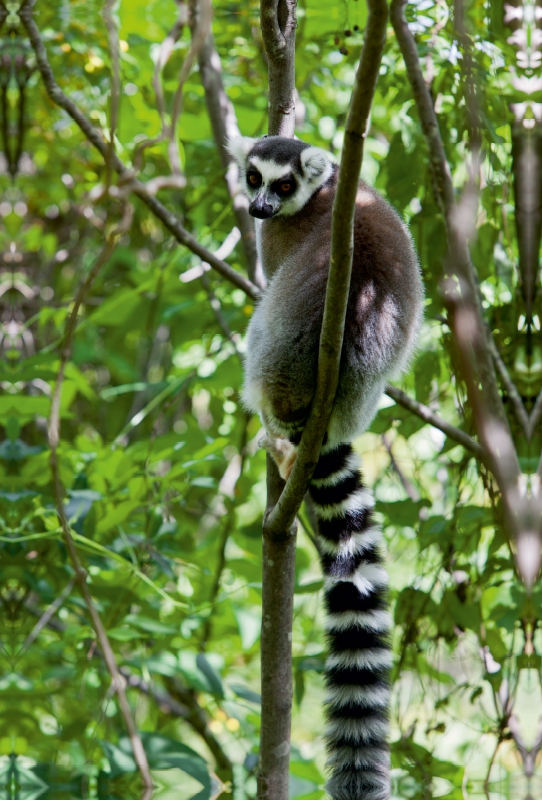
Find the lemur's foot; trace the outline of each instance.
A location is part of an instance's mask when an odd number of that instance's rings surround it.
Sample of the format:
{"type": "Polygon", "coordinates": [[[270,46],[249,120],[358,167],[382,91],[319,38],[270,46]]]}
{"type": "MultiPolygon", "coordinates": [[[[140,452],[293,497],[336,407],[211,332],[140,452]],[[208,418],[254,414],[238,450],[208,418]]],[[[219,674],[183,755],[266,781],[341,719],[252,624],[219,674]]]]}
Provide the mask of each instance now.
{"type": "Polygon", "coordinates": [[[289,440],[281,438],[276,438],[267,434],[260,439],[258,443],[261,448],[266,450],[273,458],[278,468],[280,476],[286,481],[289,477],[297,456],[297,449],[289,440]]]}

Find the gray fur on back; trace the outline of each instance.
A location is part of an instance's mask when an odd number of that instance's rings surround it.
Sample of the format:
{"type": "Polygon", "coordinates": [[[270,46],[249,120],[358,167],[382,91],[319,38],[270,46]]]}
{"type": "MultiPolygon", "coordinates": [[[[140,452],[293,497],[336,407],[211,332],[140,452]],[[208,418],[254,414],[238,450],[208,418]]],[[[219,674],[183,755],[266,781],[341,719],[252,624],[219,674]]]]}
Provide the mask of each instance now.
{"type": "MultiPolygon", "coordinates": [[[[317,187],[297,213],[257,221],[257,243],[268,285],[249,324],[243,398],[248,408],[260,414],[269,424],[272,418],[295,419],[310,407],[316,381],[317,359],[331,245],[331,211],[336,188],[337,169],[334,165],[326,182],[317,187]]],[[[356,204],[352,279],[338,389],[328,432],[330,442],[350,441],[367,428],[376,412],[378,402],[387,380],[398,376],[406,366],[413,352],[422,317],[423,293],[418,263],[408,230],[392,207],[372,188],[360,181],[356,204]]],[[[245,158],[254,157],[298,170],[298,160],[309,145],[298,140],[269,137],[260,140],[245,140],[245,158]]],[[[307,193],[308,179],[298,190],[307,193]]]]}

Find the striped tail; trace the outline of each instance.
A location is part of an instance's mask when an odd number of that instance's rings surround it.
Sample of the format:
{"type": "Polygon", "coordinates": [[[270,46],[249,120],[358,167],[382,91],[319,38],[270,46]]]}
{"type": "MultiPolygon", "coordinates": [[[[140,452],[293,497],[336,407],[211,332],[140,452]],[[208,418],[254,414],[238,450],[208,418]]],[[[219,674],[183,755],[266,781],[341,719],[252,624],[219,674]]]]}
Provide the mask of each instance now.
{"type": "Polygon", "coordinates": [[[390,693],[390,670],[392,659],[389,635],[391,620],[387,603],[387,578],[380,549],[382,534],[371,522],[372,496],[362,485],[360,470],[361,462],[348,442],[331,449],[325,448],[319,459],[309,490],[318,518],[325,588],[326,623],[329,651],[325,669],[325,679],[328,692],[326,699],[328,763],[331,774],[326,787],[333,800],[388,800],[390,795],[388,731],[388,713],[390,693]]]}

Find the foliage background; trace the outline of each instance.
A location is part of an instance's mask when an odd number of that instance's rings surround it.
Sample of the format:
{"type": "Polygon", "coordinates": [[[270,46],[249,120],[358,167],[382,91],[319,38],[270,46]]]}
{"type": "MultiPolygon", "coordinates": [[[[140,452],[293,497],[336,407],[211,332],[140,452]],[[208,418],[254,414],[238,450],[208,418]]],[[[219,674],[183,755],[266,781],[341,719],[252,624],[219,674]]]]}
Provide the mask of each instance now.
{"type": "MultiPolygon", "coordinates": [[[[209,800],[234,789],[234,798],[254,797],[258,736],[261,521],[265,496],[265,459],[258,449],[259,421],[246,415],[239,402],[244,331],[254,304],[211,271],[206,279],[178,280],[200,260],[178,245],[136,198],[134,219],[84,301],[62,391],[60,464],[68,511],[92,592],[122,668],[133,678],[129,696],[163,798],[209,800]]],[[[106,168],[74,123],[49,101],[35,71],[24,90],[24,141],[19,173],[12,182],[4,156],[0,213],[2,329],[0,598],[2,602],[0,709],[1,797],[138,797],[138,789],[121,718],[63,545],[54,505],[46,430],[64,326],[78,287],[103,247],[104,234],[120,216],[119,202],[99,196],[106,168]],[[63,601],[39,631],[35,624],[59,595],[63,601]]],[[[393,716],[394,798],[524,797],[525,773],[508,725],[512,711],[525,742],[534,742],[540,708],[539,633],[526,650],[525,619],[540,616],[540,590],[528,601],[517,579],[488,475],[462,448],[386,397],[370,430],[357,441],[388,541],[397,661],[393,716]]],[[[460,428],[473,432],[438,288],[446,246],[443,223],[433,198],[425,148],[403,65],[390,27],[364,158],[363,177],[376,185],[408,220],[420,255],[427,295],[426,316],[418,357],[401,388],[460,428]]],[[[511,373],[527,399],[534,390],[523,347],[510,165],[511,47],[503,37],[502,4],[473,3],[469,18],[476,40],[475,63],[483,93],[484,182],[473,254],[491,327],[511,373]]],[[[307,0],[298,6],[297,83],[300,94],[298,136],[338,153],[366,16],[365,3],[307,0]]],[[[295,698],[291,798],[323,798],[321,581],[311,534],[310,515],[303,510],[299,535],[294,631],[295,698]]],[[[112,71],[100,2],[52,0],[34,11],[58,82],[94,122],[107,131],[112,71]]],[[[187,82],[178,136],[186,187],[161,191],[160,197],[207,248],[217,249],[235,225],[196,67],[187,82]]],[[[123,82],[116,152],[128,164],[136,146],[161,128],[151,81],[158,46],[174,23],[177,7],[169,0],[132,0],[116,6],[123,82]]],[[[436,105],[455,186],[465,183],[468,133],[460,58],[447,2],[424,0],[409,5],[408,13],[436,105]]],[[[227,88],[243,134],[258,136],[266,131],[266,74],[256,4],[216,1],[213,30],[227,88]]],[[[165,98],[170,104],[191,38],[186,29],[164,71],[165,98]]],[[[166,145],[146,149],[142,180],[169,173],[166,145]]],[[[31,68],[32,53],[21,26],[2,42],[2,54],[21,54],[31,68]]],[[[11,139],[23,90],[5,77],[11,139]]],[[[228,263],[243,272],[242,252],[237,246],[228,263]]]]}

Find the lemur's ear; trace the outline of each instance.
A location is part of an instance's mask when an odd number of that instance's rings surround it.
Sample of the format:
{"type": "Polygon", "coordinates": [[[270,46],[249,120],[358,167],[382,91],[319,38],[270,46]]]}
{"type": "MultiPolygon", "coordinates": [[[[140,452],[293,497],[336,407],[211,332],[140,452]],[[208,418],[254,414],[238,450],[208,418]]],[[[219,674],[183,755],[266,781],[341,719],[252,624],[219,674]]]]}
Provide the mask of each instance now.
{"type": "Polygon", "coordinates": [[[259,140],[249,137],[238,137],[229,140],[227,144],[227,148],[229,152],[238,163],[240,165],[244,164],[246,157],[254,145],[259,140]]]}
{"type": "Polygon", "coordinates": [[[308,147],[301,152],[301,163],[303,171],[309,180],[315,179],[321,176],[331,162],[326,152],[316,147],[308,147]]]}

